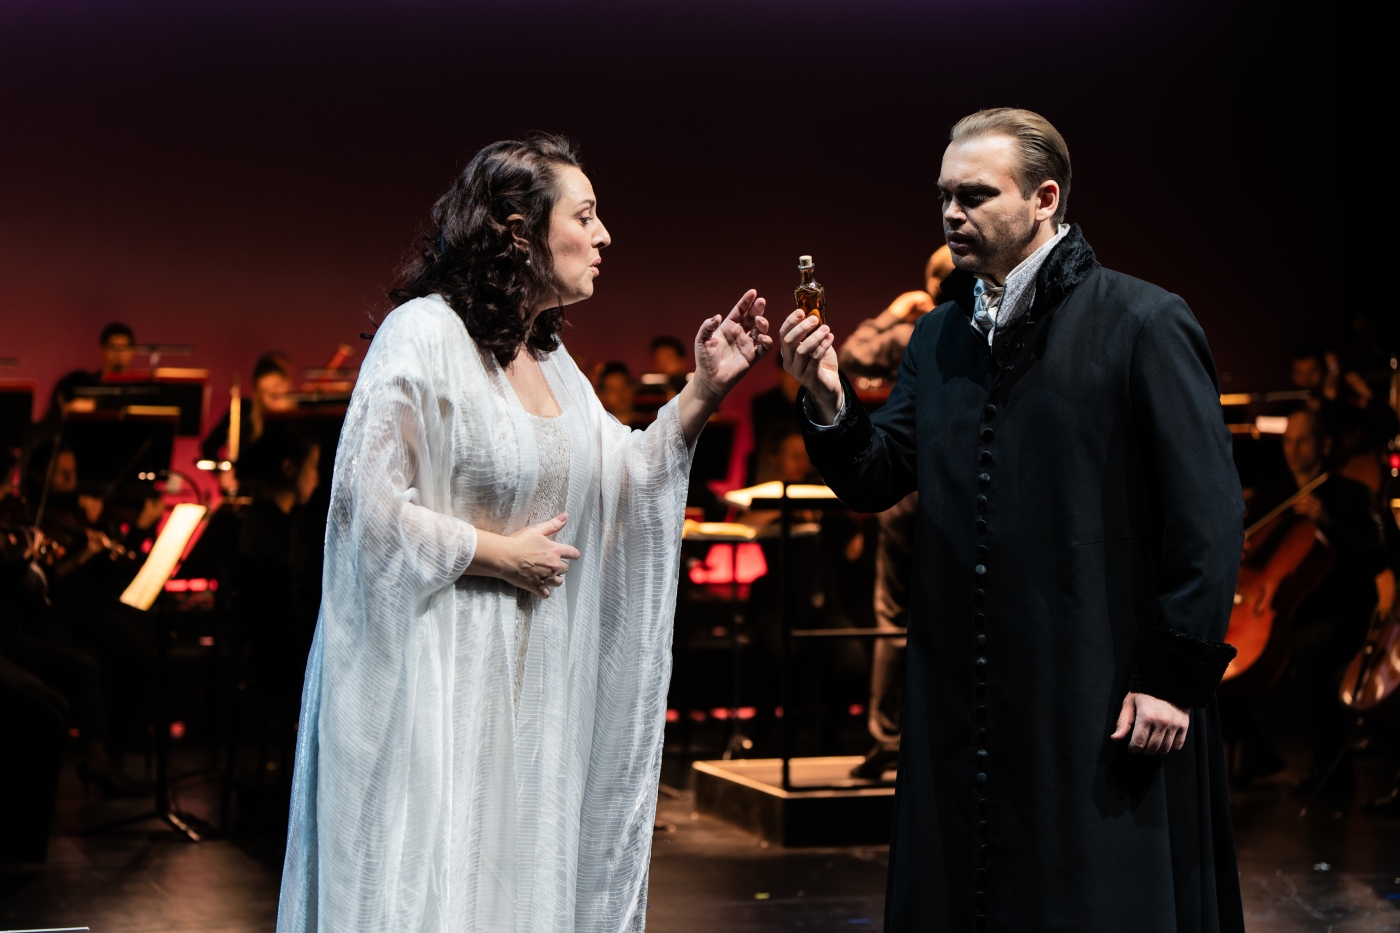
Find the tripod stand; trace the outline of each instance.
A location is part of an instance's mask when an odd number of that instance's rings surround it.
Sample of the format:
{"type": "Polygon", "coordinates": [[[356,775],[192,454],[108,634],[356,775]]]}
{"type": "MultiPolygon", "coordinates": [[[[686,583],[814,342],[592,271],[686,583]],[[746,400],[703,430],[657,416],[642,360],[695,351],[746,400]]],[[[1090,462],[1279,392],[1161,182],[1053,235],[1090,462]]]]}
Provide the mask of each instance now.
{"type": "Polygon", "coordinates": [[[85,830],[85,834],[100,834],[151,820],[160,820],[173,832],[193,842],[201,842],[210,835],[202,820],[175,808],[171,792],[170,758],[169,685],[169,649],[174,637],[173,613],[164,607],[163,601],[155,613],[157,645],[154,719],[156,726],[156,776],[153,809],[85,830]]]}

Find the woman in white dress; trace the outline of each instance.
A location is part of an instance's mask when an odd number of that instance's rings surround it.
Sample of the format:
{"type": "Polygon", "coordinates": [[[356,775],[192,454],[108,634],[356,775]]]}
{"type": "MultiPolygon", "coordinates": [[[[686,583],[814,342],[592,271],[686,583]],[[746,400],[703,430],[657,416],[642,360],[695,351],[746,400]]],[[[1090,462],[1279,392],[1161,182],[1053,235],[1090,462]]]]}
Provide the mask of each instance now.
{"type": "Polygon", "coordinates": [[[365,357],[336,455],[326,539],[323,604],[307,666],[278,931],[615,931],[643,929],[687,476],[696,438],[722,397],[771,346],[762,299],[748,291],[729,314],[705,320],[696,338],[696,374],[646,431],[631,431],[606,413],[559,341],[565,306],[591,297],[609,235],[598,218],[596,197],[569,143],[554,137],[494,144],[478,153],[433,210],[431,227],[365,357]]]}

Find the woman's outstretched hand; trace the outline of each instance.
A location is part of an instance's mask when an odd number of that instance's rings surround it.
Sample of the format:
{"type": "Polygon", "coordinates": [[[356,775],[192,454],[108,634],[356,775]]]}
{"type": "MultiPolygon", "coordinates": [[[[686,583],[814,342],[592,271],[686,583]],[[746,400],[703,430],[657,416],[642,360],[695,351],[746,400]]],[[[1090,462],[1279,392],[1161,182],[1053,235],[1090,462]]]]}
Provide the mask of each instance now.
{"type": "Polygon", "coordinates": [[[574,547],[557,542],[552,539],[568,522],[567,512],[544,522],[524,528],[509,537],[479,530],[476,552],[464,574],[495,577],[543,598],[549,598],[553,588],[561,586],[568,567],[567,561],[579,558],[581,553],[574,547]]]}
{"type": "Polygon", "coordinates": [[[766,301],[750,288],[726,316],[715,315],[702,323],[695,341],[696,371],[678,398],[678,405],[687,444],[694,443],[705,423],[731,388],[773,347],[773,338],[768,335],[768,322],[764,315],[766,301]]]}
{"type": "Polygon", "coordinates": [[[768,333],[768,321],[763,315],[767,302],[751,289],[742,296],[727,316],[716,315],[703,321],[695,340],[696,370],[693,379],[701,398],[717,405],[730,390],[774,344],[768,333]]]}

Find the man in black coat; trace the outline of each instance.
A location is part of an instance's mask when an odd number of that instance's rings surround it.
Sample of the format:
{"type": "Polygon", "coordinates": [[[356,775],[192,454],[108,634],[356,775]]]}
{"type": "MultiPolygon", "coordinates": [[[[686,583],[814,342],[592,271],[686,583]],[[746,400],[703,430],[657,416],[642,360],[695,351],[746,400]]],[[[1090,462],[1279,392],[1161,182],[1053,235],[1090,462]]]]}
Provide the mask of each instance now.
{"type": "Polygon", "coordinates": [[[913,490],[920,493],[908,635],[905,717],[886,904],[887,931],[1244,931],[1214,691],[1234,651],[1224,644],[1242,541],[1243,504],[1206,338],[1184,302],[1160,288],[1102,268],[1078,228],[1061,225],[1070,178],[1068,152],[1059,133],[1036,113],[1004,109],[973,114],[955,126],[939,178],[945,230],[958,270],[942,286],[949,300],[918,321],[888,404],[869,417],[838,370],[830,329],[796,311],[780,327],[784,364],[805,387],[799,399],[811,459],[845,504],[863,513],[885,510],[913,490]]]}

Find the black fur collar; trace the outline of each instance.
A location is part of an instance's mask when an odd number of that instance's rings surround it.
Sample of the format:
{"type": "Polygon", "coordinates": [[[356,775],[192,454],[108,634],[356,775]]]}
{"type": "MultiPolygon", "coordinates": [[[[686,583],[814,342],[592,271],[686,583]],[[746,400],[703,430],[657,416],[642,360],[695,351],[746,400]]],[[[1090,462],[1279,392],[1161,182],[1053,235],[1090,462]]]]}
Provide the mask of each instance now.
{"type": "MultiPolygon", "coordinates": [[[[1080,227],[1076,223],[1063,237],[1043,263],[1037,275],[1035,300],[1031,309],[1018,323],[1023,326],[1025,321],[1039,319],[1099,267],[1095,254],[1083,235],[1080,227]]],[[[941,291],[955,301],[970,320],[974,309],[973,291],[976,280],[970,273],[958,270],[953,272],[942,284],[941,291]]],[[[1000,359],[1000,349],[1021,327],[1016,325],[1009,333],[1000,328],[994,333],[993,352],[1000,359]]]]}

